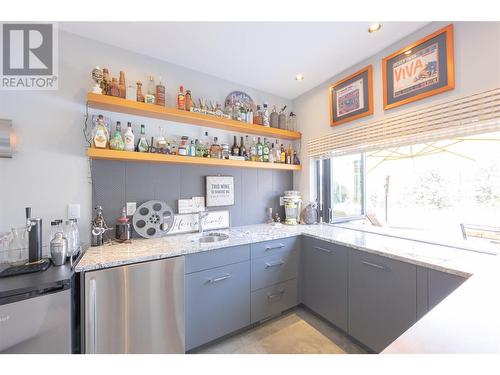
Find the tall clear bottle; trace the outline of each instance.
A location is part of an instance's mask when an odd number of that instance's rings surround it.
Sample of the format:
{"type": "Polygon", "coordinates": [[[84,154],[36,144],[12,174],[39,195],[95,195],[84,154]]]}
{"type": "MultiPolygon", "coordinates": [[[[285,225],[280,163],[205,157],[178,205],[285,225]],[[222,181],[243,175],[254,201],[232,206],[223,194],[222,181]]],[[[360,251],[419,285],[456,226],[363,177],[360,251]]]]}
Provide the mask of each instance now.
{"type": "Polygon", "coordinates": [[[135,147],[135,136],[133,133],[131,121],[127,123],[127,128],[125,132],[124,137],[125,150],[128,151],[134,151],[135,147]]]}
{"type": "Polygon", "coordinates": [[[267,103],[264,103],[263,105],[262,118],[262,124],[267,127],[271,126],[270,125],[270,117],[267,103]]]}

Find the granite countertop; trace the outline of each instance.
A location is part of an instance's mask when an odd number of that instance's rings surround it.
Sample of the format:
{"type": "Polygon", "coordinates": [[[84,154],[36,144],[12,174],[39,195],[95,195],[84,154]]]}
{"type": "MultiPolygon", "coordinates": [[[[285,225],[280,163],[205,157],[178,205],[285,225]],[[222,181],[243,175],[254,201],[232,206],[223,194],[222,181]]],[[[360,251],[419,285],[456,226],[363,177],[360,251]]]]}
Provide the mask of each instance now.
{"type": "Polygon", "coordinates": [[[115,244],[89,248],[76,267],[76,272],[83,272],[146,261],[190,254],[222,248],[300,235],[305,235],[357,249],[449,273],[455,274],[463,277],[469,277],[472,273],[468,262],[457,262],[459,258],[470,255],[468,251],[409,240],[343,228],[328,224],[307,226],[303,225],[292,226],[280,225],[259,224],[248,226],[236,227],[216,231],[228,234],[230,239],[218,243],[200,244],[198,240],[200,235],[196,233],[169,236],[156,239],[135,239],[129,244],[115,244]]]}

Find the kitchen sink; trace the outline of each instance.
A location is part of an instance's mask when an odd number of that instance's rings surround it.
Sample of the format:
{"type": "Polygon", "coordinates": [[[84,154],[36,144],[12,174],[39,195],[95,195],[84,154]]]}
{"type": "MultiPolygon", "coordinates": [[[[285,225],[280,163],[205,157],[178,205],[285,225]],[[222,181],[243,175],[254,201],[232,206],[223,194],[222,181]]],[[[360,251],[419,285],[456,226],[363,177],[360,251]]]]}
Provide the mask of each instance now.
{"type": "Polygon", "coordinates": [[[229,235],[222,233],[218,233],[214,232],[216,233],[211,233],[204,235],[203,236],[199,238],[199,242],[202,243],[210,243],[223,241],[228,239],[229,237],[229,235]]]}

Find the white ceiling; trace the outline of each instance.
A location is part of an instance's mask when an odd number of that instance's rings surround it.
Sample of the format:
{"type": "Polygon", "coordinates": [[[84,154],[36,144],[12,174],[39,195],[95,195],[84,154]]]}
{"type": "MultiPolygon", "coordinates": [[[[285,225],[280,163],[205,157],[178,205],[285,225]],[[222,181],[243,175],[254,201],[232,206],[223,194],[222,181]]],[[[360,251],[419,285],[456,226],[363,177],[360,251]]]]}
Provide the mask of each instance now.
{"type": "Polygon", "coordinates": [[[62,22],[59,28],[73,33],[186,67],[289,99],[293,99],[337,74],[424,26],[427,22],[384,22],[381,31],[371,34],[367,32],[369,22],[330,22],[326,23],[298,22],[277,23],[247,22],[234,23],[204,22],[62,22]],[[306,78],[302,81],[296,81],[295,77],[299,72],[306,78]],[[159,49],[158,39],[150,36],[165,36],[159,49]]]}

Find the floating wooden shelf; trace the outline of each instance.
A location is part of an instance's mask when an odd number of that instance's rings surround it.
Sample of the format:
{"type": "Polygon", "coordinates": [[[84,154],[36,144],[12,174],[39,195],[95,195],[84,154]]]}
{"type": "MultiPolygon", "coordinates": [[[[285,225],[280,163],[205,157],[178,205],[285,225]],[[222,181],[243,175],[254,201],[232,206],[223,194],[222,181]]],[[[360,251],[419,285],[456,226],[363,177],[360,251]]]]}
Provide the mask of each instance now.
{"type": "Polygon", "coordinates": [[[282,170],[301,171],[301,165],[292,165],[276,163],[270,163],[246,161],[207,158],[171,155],[151,153],[145,153],[125,151],[118,151],[105,149],[87,148],[87,156],[92,159],[98,159],[124,161],[144,162],[155,163],[168,163],[181,164],[202,165],[228,167],[251,168],[273,169],[282,170]]]}
{"type": "Polygon", "coordinates": [[[282,140],[299,140],[301,137],[301,133],[292,131],[243,123],[238,121],[221,118],[214,116],[171,108],[138,102],[110,96],[88,93],[87,98],[88,105],[93,108],[109,111],[124,113],[141,116],[179,122],[191,125],[201,126],[215,128],[234,132],[265,136],[271,138],[276,138],[282,140]]]}

